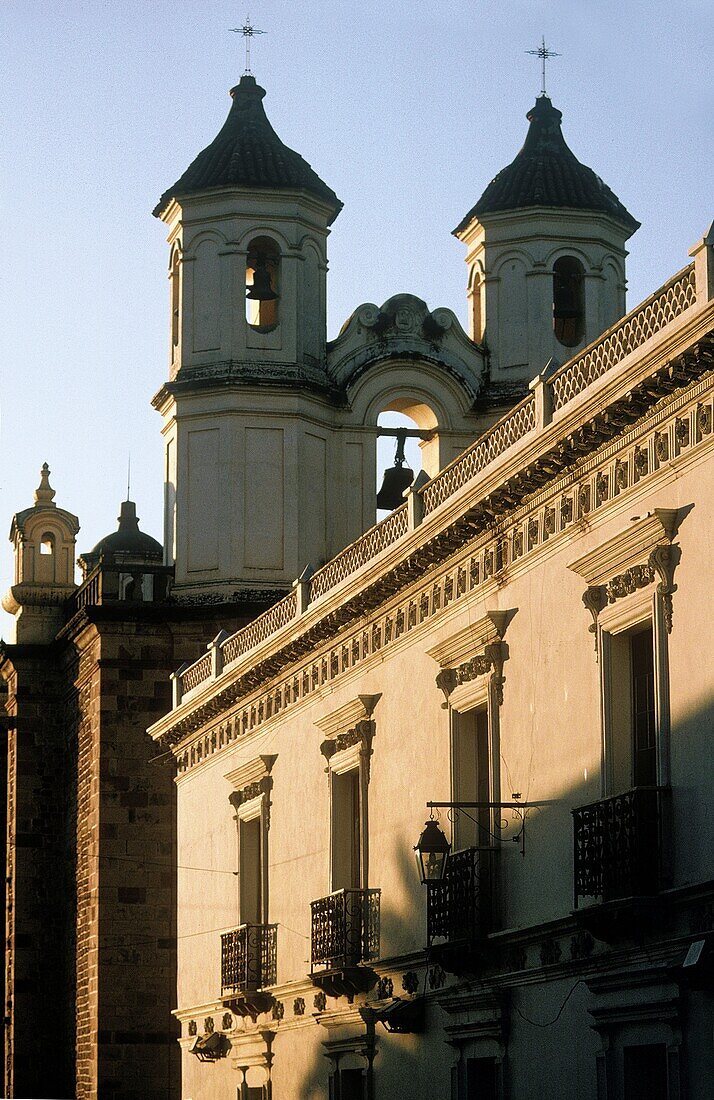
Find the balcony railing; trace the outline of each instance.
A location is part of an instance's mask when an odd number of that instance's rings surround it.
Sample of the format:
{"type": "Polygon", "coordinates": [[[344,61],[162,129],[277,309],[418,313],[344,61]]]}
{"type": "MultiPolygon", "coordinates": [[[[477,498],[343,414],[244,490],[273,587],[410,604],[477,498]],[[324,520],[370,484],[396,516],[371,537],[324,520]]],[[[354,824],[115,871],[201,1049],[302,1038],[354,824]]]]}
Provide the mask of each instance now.
{"type": "Polygon", "coordinates": [[[446,958],[445,968],[450,969],[446,964],[453,955],[453,963],[468,963],[478,951],[491,927],[495,849],[469,847],[449,855],[444,881],[430,884],[427,889],[427,933],[431,951],[446,958]]]}
{"type": "Polygon", "coordinates": [[[238,995],[248,992],[256,991],[275,984],[277,980],[277,925],[245,924],[221,936],[221,980],[223,996],[238,995]]]}
{"type": "Polygon", "coordinates": [[[574,892],[576,909],[581,898],[591,897],[605,901],[656,894],[660,888],[662,873],[662,846],[663,804],[667,789],[658,787],[638,787],[625,793],[596,802],[572,811],[574,820],[574,892]]]}
{"type": "Polygon", "coordinates": [[[344,970],[379,958],[380,940],[380,889],[344,889],[312,902],[312,934],[311,969],[313,973],[321,968],[329,970],[344,970]]]}

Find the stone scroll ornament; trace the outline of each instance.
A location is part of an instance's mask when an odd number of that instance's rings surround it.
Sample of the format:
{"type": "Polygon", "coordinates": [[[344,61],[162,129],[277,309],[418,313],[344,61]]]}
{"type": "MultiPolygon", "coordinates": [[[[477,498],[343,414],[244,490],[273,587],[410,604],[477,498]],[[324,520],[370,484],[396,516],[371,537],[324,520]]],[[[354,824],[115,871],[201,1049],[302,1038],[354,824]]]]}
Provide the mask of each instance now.
{"type": "Polygon", "coordinates": [[[499,706],[503,705],[503,688],[505,681],[503,674],[504,655],[502,642],[495,642],[485,646],[483,655],[477,655],[454,668],[442,668],[436,677],[437,687],[442,691],[445,697],[445,701],[442,705],[442,709],[447,709],[449,704],[449,698],[453,690],[461,684],[469,682],[483,675],[491,673],[492,681],[495,688],[497,702],[499,706]]]}
{"type": "Polygon", "coordinates": [[[668,633],[672,633],[673,621],[673,595],[677,590],[677,586],[674,582],[674,574],[681,557],[681,547],[675,543],[664,543],[656,546],[650,553],[647,562],[636,565],[612,577],[607,584],[589,586],[582,597],[583,603],[594,619],[589,629],[595,636],[595,650],[598,655],[597,626],[600,613],[606,606],[651,584],[658,578],[657,593],[662,597],[665,626],[668,633]]]}

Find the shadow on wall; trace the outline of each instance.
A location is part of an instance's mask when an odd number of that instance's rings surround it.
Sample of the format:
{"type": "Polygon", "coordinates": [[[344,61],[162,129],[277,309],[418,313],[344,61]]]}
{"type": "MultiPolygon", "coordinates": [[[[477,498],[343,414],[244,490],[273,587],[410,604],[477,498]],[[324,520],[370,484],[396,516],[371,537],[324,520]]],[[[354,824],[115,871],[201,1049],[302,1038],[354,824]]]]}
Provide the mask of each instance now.
{"type": "MultiPolygon", "coordinates": [[[[373,1093],[365,1091],[364,1096],[397,1097],[401,1095],[439,1097],[449,1095],[450,1068],[454,1061],[453,1051],[442,1043],[442,1036],[438,1034],[442,1013],[437,1005],[429,1005],[424,1033],[437,1033],[436,1065],[434,1059],[424,1057],[424,1034],[389,1034],[381,1023],[372,1024],[375,1044],[373,1093]]],[[[398,910],[386,904],[382,894],[380,918],[380,941],[382,950],[389,951],[393,946],[413,942],[415,951],[422,947],[426,939],[425,918],[426,899],[418,879],[411,851],[395,845],[393,856],[399,879],[397,892],[404,900],[404,909],[398,910]]],[[[322,1027],[316,1014],[317,1037],[313,1033],[310,1041],[316,1044],[314,1063],[294,1093],[295,1100],[323,1100],[332,1095],[329,1078],[334,1066],[323,1043],[335,1042],[343,1038],[341,1031],[322,1027]]],[[[393,997],[408,998],[402,986],[403,975],[411,971],[406,963],[393,977],[393,997]]],[[[345,1055],[341,1060],[342,1068],[355,1070],[366,1066],[365,1058],[360,1055],[345,1055]]],[[[352,1024],[344,1029],[345,1034],[369,1039],[370,1026],[352,1024]]],[[[355,999],[355,1005],[367,1007],[378,1000],[379,989],[375,986],[370,992],[355,999]]],[[[335,999],[327,997],[326,1012],[344,1009],[348,1005],[345,998],[335,999]]],[[[280,1057],[280,1035],[276,1038],[276,1062],[280,1057]]],[[[342,1096],[346,1099],[362,1094],[345,1091],[342,1096]]],[[[389,965],[389,958],[384,956],[385,970],[389,965]]],[[[417,995],[424,993],[420,984],[417,995]]]]}
{"type": "MultiPolygon", "coordinates": [[[[685,901],[673,928],[655,925],[635,942],[627,933],[611,944],[596,939],[586,958],[576,953],[579,939],[570,924],[560,937],[551,925],[548,939],[527,944],[492,944],[479,972],[465,976],[473,992],[506,989],[510,1005],[504,1025],[512,1040],[503,1069],[514,1097],[536,1095],[564,1095],[574,1085],[581,1100],[594,1100],[597,1094],[596,1053],[600,1044],[588,1011],[593,998],[584,982],[621,964],[623,948],[636,950],[639,967],[643,948],[674,937],[668,963],[677,966],[683,959],[681,933],[694,937],[713,930],[710,900],[707,927],[701,927],[702,904],[685,901]],[[532,1055],[535,1042],[542,1055],[535,1070],[532,1055]],[[513,973],[525,971],[524,981],[513,985],[513,973]],[[529,978],[527,972],[545,968],[545,972],[529,978]]],[[[591,776],[537,807],[528,818],[525,857],[517,844],[504,844],[500,853],[500,892],[508,882],[508,905],[498,905],[496,928],[522,927],[570,917],[573,907],[573,810],[599,801],[599,776],[591,776]]],[[[670,741],[672,788],[672,841],[671,876],[664,876],[661,886],[684,887],[714,879],[714,839],[709,821],[709,743],[714,722],[714,697],[701,707],[682,716],[673,726],[670,741]]],[[[449,1097],[451,1070],[458,1056],[443,1027],[453,1022],[438,1005],[439,981],[428,1006],[423,1034],[388,1034],[381,1023],[375,1024],[374,1090],[363,1095],[384,1098],[449,1097]]],[[[389,967],[388,952],[410,941],[420,945],[426,942],[425,919],[426,900],[409,852],[400,844],[393,853],[399,880],[396,892],[404,901],[398,910],[382,895],[381,940],[385,967],[389,967]]],[[[302,1100],[322,1100],[333,1095],[329,1083],[332,1061],[324,1044],[344,1041],[348,1050],[351,1036],[368,1034],[353,1023],[342,1027],[322,1027],[316,1014],[317,1035],[308,1033],[314,1048],[313,1064],[291,1094],[302,1100]]],[[[714,1073],[714,1052],[710,1044],[684,1043],[691,1095],[705,1095],[714,1073]]],[[[698,1029],[713,1023],[701,1020],[701,994],[682,988],[682,1019],[698,1029]]],[[[401,977],[409,968],[407,963],[394,976],[393,996],[403,996],[401,977]]],[[[367,1006],[378,998],[376,988],[354,1002],[367,1006]]],[[[346,1008],[347,1001],[327,999],[327,1012],[346,1008]]],[[[366,1065],[363,1057],[349,1058],[344,1066],[366,1065]]],[[[277,1069],[281,1055],[279,1033],[275,1049],[277,1069]]],[[[615,1042],[624,1041],[615,1028],[615,1042]]]]}

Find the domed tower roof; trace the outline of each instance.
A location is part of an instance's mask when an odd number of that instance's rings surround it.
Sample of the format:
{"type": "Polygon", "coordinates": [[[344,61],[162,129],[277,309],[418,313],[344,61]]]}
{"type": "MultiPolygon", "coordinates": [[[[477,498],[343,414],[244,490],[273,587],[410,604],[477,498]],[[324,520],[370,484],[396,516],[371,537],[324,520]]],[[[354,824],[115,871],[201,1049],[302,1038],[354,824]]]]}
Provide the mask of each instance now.
{"type": "Polygon", "coordinates": [[[127,500],[121,504],[117,530],[101,539],[89,553],[82,555],[80,561],[89,572],[98,563],[100,558],[110,556],[119,562],[161,563],[163,559],[163,550],[161,544],[151,536],[140,531],[138,521],[135,502],[127,500]]]}
{"type": "Polygon", "coordinates": [[[233,102],[224,126],[211,144],[200,153],[179,179],[162,196],[153,213],[159,218],[172,198],[223,188],[264,188],[306,191],[334,208],[333,221],[343,205],[336,195],[299,154],[284,145],[273,129],[265,113],[262,101],[266,93],[251,74],[244,74],[238,85],[230,91],[233,102]]]}
{"type": "Polygon", "coordinates": [[[527,116],[530,126],[523,146],[514,160],[497,174],[476,203],[454,231],[457,236],[475,219],[485,214],[514,211],[534,207],[547,207],[598,212],[609,215],[632,233],[641,225],[628,211],[608,186],[588,167],[579,162],[565,142],[561,128],[562,114],[546,95],[541,95],[527,116]]]}

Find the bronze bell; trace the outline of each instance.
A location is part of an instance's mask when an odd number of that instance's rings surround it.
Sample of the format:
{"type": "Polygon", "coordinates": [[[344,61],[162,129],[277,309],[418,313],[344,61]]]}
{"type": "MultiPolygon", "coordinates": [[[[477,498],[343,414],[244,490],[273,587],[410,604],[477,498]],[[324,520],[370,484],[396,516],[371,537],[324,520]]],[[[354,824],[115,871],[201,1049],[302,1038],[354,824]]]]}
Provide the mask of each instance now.
{"type": "Polygon", "coordinates": [[[405,461],[404,447],[406,434],[398,430],[397,439],[397,448],[394,466],[385,470],[383,483],[377,495],[377,508],[391,511],[404,503],[403,493],[411,484],[414,478],[414,473],[409,467],[404,465],[405,461]]]}
{"type": "Polygon", "coordinates": [[[278,297],[277,293],[273,290],[270,273],[266,265],[266,260],[262,257],[258,257],[255,262],[253,278],[253,283],[246,288],[246,298],[262,301],[276,300],[278,297]]]}

